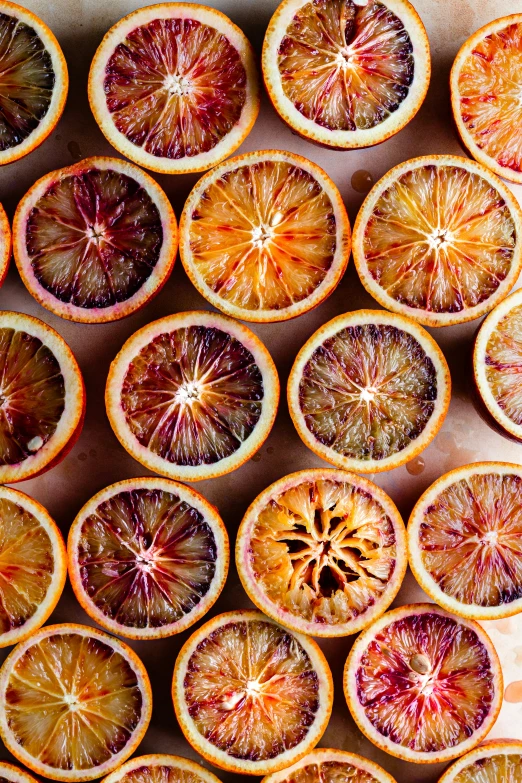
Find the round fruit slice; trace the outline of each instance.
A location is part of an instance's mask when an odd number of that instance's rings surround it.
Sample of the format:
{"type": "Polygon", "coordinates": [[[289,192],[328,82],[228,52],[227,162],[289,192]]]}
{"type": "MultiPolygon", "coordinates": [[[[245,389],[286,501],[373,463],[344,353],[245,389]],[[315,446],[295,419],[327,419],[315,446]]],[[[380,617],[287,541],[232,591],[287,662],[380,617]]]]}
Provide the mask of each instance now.
{"type": "Polygon", "coordinates": [[[0,203],[0,287],[3,283],[8,271],[11,254],[12,244],[11,230],[8,218],[2,205],[0,203]]]}
{"type": "Polygon", "coordinates": [[[113,484],[95,495],[80,511],[70,529],[68,541],[69,574],[75,595],[90,617],[113,633],[137,639],[147,639],[168,636],[184,630],[203,616],[216,601],[224,585],[228,571],[229,553],[228,535],[216,509],[192,489],[167,479],[153,478],[138,478],[113,484]]]}
{"type": "Polygon", "coordinates": [[[365,147],[380,143],[399,131],[414,117],[423,102],[430,79],[430,58],[428,38],[423,24],[413,6],[406,0],[333,0],[283,0],[269,23],[264,42],[262,58],[263,75],[270,99],[282,119],[298,134],[322,145],[341,149],[365,147]]]}
{"type": "Polygon", "coordinates": [[[34,184],[18,205],[13,224],[15,261],[22,279],[29,291],[39,303],[54,313],[70,320],[89,323],[109,322],[124,317],[144,306],[163,286],[171,272],[177,252],[177,224],[169,200],[154,179],[133,164],[114,158],[95,157],[86,159],[72,166],[49,173],[34,184]]]}
{"type": "Polygon", "coordinates": [[[128,761],[104,779],[102,783],[221,783],[216,776],[196,762],[178,756],[162,754],[151,754],[134,758],[128,761]]]}
{"type": "Polygon", "coordinates": [[[522,742],[514,740],[497,740],[488,742],[473,750],[453,763],[449,769],[439,778],[439,783],[517,783],[522,780],[522,742]]]}
{"type": "Polygon", "coordinates": [[[301,349],[291,370],[288,383],[288,401],[291,417],[303,442],[320,457],[339,467],[367,473],[389,470],[410,461],[428,445],[440,429],[449,405],[451,383],[447,363],[439,347],[426,331],[408,318],[383,311],[360,310],[336,317],[314,333],[301,349]]]}
{"type": "Polygon", "coordinates": [[[513,464],[493,462],[471,464],[451,471],[440,478],[421,496],[413,510],[408,525],[408,544],[410,565],[419,585],[442,607],[459,615],[475,619],[488,620],[511,616],[522,611],[522,467],[513,464]]]}
{"type": "Polygon", "coordinates": [[[258,450],[270,432],[276,413],[279,397],[279,383],[276,368],[266,348],[248,328],[227,317],[209,312],[195,311],[168,316],[144,327],[129,338],[111,365],[106,390],[107,413],[114,432],[126,450],[146,467],[174,479],[193,481],[219,476],[236,469],[258,450]]]}
{"type": "Polygon", "coordinates": [[[38,147],[53,131],[61,116],[65,105],[68,88],[68,77],[66,61],[56,38],[43,21],[24,7],[4,0],[0,1],[0,166],[18,160],[38,147]]]}
{"type": "Polygon", "coordinates": [[[346,663],[344,677],[344,689],[349,709],[360,730],[377,746],[396,757],[417,763],[436,763],[456,758],[479,744],[489,732],[500,711],[503,691],[502,674],[497,654],[488,636],[478,623],[457,617],[432,604],[413,604],[395,609],[385,614],[356,639],[346,663]]]}
{"type": "Polygon", "coordinates": [[[303,157],[288,152],[269,150],[239,156],[214,169],[199,180],[185,204],[180,225],[180,253],[185,270],[200,293],[213,305],[231,316],[249,321],[264,322],[282,321],[304,313],[321,303],[337,286],[348,263],[350,251],[350,229],[349,220],[339,191],[323,170],[303,157]]]}
{"type": "Polygon", "coordinates": [[[299,761],[290,767],[265,777],[261,783],[339,783],[339,781],[349,781],[353,783],[397,783],[383,768],[375,763],[354,753],[338,750],[320,748],[312,751],[299,761]]]}
{"type": "Polygon", "coordinates": [[[501,180],[480,164],[458,156],[432,155],[409,160],[393,168],[373,187],[359,211],[354,228],[353,241],[354,260],[362,283],[370,294],[387,309],[405,314],[426,325],[443,326],[469,321],[485,314],[506,296],[516,281],[522,265],[522,211],[513,194],[501,180]]]}
{"type": "Polygon", "coordinates": [[[54,780],[67,781],[92,780],[110,772],[133,753],[144,735],[150,720],[152,708],[151,688],[145,667],[129,647],[117,639],[95,629],[73,624],[48,626],[36,632],[12,651],[0,669],[0,731],[6,747],[16,758],[38,774],[54,780]]]}
{"type": "Polygon", "coordinates": [[[191,3],[176,2],[144,7],[123,18],[107,32],[94,57],[90,71],[88,84],[89,100],[95,119],[109,142],[121,153],[145,167],[161,173],[181,173],[202,171],[216,165],[236,150],[250,132],[259,111],[259,84],[252,47],[240,29],[223,14],[215,9],[191,3]]]}
{"type": "Polygon", "coordinates": [[[24,770],[8,762],[2,761],[0,763],[0,779],[1,783],[38,783],[35,778],[24,770]]]}
{"type": "Polygon", "coordinates": [[[404,525],[396,506],[382,490],[370,481],[348,472],[329,469],[309,469],[283,477],[263,491],[248,508],[239,528],[236,547],[237,570],[246,592],[259,609],[291,629],[315,636],[342,636],[360,631],[386,610],[398,592],[407,567],[406,540],[404,525]]]}
{"type": "Polygon", "coordinates": [[[85,392],[81,373],[73,353],[60,335],[42,321],[21,313],[2,311],[0,315],[0,483],[12,483],[33,477],[52,467],[63,459],[79,437],[83,424],[85,408],[85,392]]]}
{"type": "Polygon", "coordinates": [[[213,765],[232,772],[261,775],[285,768],[307,754],[321,738],[330,717],[333,695],[332,677],[325,657],[315,642],[304,635],[291,633],[258,612],[239,611],[222,614],[207,622],[190,637],[179,653],[174,671],[173,698],[176,715],[183,733],[194,749],[213,765]]]}

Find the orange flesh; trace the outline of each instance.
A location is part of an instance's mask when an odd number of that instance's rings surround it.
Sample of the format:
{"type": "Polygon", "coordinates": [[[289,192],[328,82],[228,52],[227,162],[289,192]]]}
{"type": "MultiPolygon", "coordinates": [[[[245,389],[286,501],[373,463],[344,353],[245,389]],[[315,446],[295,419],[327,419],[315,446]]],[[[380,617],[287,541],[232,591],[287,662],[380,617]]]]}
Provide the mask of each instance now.
{"type": "Polygon", "coordinates": [[[198,731],[212,744],[234,758],[255,761],[274,758],[304,740],[319,708],[319,686],[317,674],[307,653],[295,637],[277,625],[263,621],[251,620],[230,622],[214,630],[195,649],[188,663],[184,684],[185,699],[191,716],[198,731]]]}
{"type": "Polygon", "coordinates": [[[499,406],[509,419],[518,425],[522,425],[522,389],[520,380],[522,371],[522,305],[514,308],[502,318],[491,333],[485,349],[485,372],[487,381],[494,398],[499,406]]]}
{"type": "Polygon", "coordinates": [[[267,160],[244,166],[224,174],[206,189],[190,217],[190,245],[192,261],[208,286],[223,299],[232,304],[250,310],[268,309],[279,310],[305,299],[322,283],[332,263],[336,246],[336,223],[330,199],[311,174],[290,163],[267,160]]]}
{"type": "Polygon", "coordinates": [[[458,79],[458,88],[461,118],[469,134],[478,147],[501,166],[519,173],[522,169],[522,113],[521,92],[522,64],[522,23],[517,22],[488,35],[474,47],[462,64],[458,79]]]}
{"type": "Polygon", "coordinates": [[[306,765],[280,779],[280,783],[345,783],[350,780],[353,783],[378,783],[376,778],[371,774],[349,763],[335,760],[331,760],[306,765]]]}
{"type": "Polygon", "coordinates": [[[152,764],[146,764],[129,771],[119,777],[119,783],[203,783],[203,778],[193,772],[174,765],[152,764]]]}
{"type": "Polygon", "coordinates": [[[443,592],[467,605],[500,606],[522,598],[522,479],[517,475],[491,474],[474,474],[445,488],[424,511],[419,533],[419,543],[423,564],[443,592]]]}
{"type": "Polygon", "coordinates": [[[349,622],[365,612],[377,602],[395,570],[396,544],[393,525],[380,503],[366,491],[343,481],[305,481],[271,499],[260,513],[251,532],[249,551],[256,584],[277,606],[308,622],[333,625],[349,622]]]}
{"type": "Polygon", "coordinates": [[[452,779],[454,783],[522,783],[522,755],[514,753],[507,755],[508,754],[499,754],[484,758],[478,759],[465,767],[452,779]]]}
{"type": "Polygon", "coordinates": [[[351,0],[315,0],[302,6],[293,18],[279,47],[278,65],[283,89],[287,97],[305,117],[330,130],[352,131],[372,128],[378,125],[399,108],[409,91],[414,75],[413,47],[408,33],[399,18],[382,3],[371,0],[365,5],[356,4],[351,0]]]}
{"type": "Polygon", "coordinates": [[[401,174],[377,200],[364,232],[363,251],[369,273],[388,296],[400,303],[416,309],[438,313],[456,313],[478,305],[493,295],[510,271],[516,239],[516,228],[508,206],[493,186],[480,176],[457,166],[429,164],[401,174]]]}

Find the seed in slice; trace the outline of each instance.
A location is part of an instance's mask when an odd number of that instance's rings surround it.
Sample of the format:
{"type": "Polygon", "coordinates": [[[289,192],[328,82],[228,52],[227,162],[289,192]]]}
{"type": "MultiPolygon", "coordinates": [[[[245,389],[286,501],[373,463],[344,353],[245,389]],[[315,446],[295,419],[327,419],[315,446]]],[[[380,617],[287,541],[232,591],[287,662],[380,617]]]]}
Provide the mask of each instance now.
{"type": "Polygon", "coordinates": [[[407,0],[369,0],[363,3],[356,0],[283,0],[270,21],[265,37],[262,56],[263,75],[270,99],[282,119],[298,134],[321,145],[341,149],[367,147],[381,142],[398,132],[415,116],[423,101],[429,84],[431,67],[428,38],[422,22],[414,8],[407,0]]]}
{"type": "Polygon", "coordinates": [[[8,218],[2,205],[0,203],[0,287],[3,283],[8,271],[11,254],[12,244],[11,230],[8,218]]]}
{"type": "Polygon", "coordinates": [[[219,476],[236,469],[258,450],[270,432],[276,413],[279,397],[279,383],[276,368],[266,348],[251,330],[228,317],[210,312],[195,311],[167,316],[142,328],[129,338],[111,365],[106,390],[106,407],[111,426],[124,448],[147,468],[174,479],[192,481],[219,476]]]}
{"type": "Polygon", "coordinates": [[[410,461],[428,445],[440,429],[448,408],[450,396],[450,376],[446,361],[439,347],[427,332],[409,318],[381,311],[361,310],[336,317],[313,334],[301,349],[293,365],[288,382],[288,401],[291,417],[303,442],[320,457],[339,467],[367,473],[389,470],[410,461]]]}
{"type": "Polygon", "coordinates": [[[333,688],[331,674],[325,657],[315,642],[305,636],[289,632],[257,611],[238,611],[219,615],[206,623],[193,633],[181,650],[176,662],[173,681],[173,698],[177,719],[186,738],[197,752],[214,765],[232,772],[262,775],[285,768],[307,754],[320,739],[327,725],[332,708],[333,688]]]}
{"type": "Polygon", "coordinates": [[[307,159],[289,152],[268,150],[239,156],[214,169],[199,180],[185,204],[180,225],[180,253],[185,270],[196,287],[209,302],[229,315],[248,321],[269,322],[285,320],[300,315],[321,303],[339,283],[350,257],[350,224],[340,193],[324,171],[307,159]]]}
{"type": "Polygon", "coordinates": [[[38,774],[58,781],[79,781],[92,780],[110,772],[132,754],[145,734],[151,716],[152,702],[150,683],[144,666],[134,652],[123,642],[96,629],[73,624],[47,626],[35,632],[11,652],[0,669],[0,731],[5,745],[16,758],[38,774]]]}
{"type": "Polygon", "coordinates": [[[348,472],[329,469],[309,469],[283,477],[263,491],[249,507],[240,525],[236,547],[237,570],[247,594],[262,611],[293,630],[316,636],[342,636],[360,631],[386,610],[398,592],[407,567],[405,528],[398,510],[387,494],[370,481],[348,472]]]}
{"type": "Polygon", "coordinates": [[[34,777],[25,770],[5,761],[0,761],[0,783],[38,783],[34,777]]]}
{"type": "Polygon", "coordinates": [[[411,604],[387,612],[356,639],[346,663],[344,675],[344,690],[350,712],[363,734],[381,749],[401,759],[418,763],[436,763],[456,758],[479,744],[489,732],[499,713],[503,694],[502,672],[496,651],[486,633],[478,623],[452,615],[433,604],[411,604]]]}
{"type": "Polygon", "coordinates": [[[324,748],[316,748],[296,763],[289,767],[265,777],[261,783],[397,783],[382,767],[376,763],[356,754],[344,751],[324,748]]]}
{"type": "Polygon", "coordinates": [[[226,580],[229,560],[229,549],[227,532],[217,510],[193,489],[167,479],[155,478],[138,478],[116,483],[96,494],[79,512],[70,529],[68,541],[68,555],[70,579],[77,599],[92,619],[113,633],[137,639],[159,638],[181,632],[201,618],[217,600],[226,580]]]}
{"type": "Polygon", "coordinates": [[[85,409],[85,392],[82,376],[74,355],[61,336],[50,327],[36,318],[20,313],[0,311],[0,483],[12,483],[33,477],[49,469],[62,460],[75,443],[82,429],[85,409]]]}
{"type": "Polygon", "coordinates": [[[250,132],[259,111],[259,85],[253,50],[242,31],[218,10],[201,5],[173,2],[144,7],[123,18],[108,31],[94,56],[88,82],[89,101],[96,121],[109,142],[120,152],[140,165],[161,173],[181,173],[202,171],[216,165],[236,150],[250,132]]]}
{"type": "Polygon", "coordinates": [[[393,168],[372,188],[359,211],[354,228],[353,241],[354,260],[362,283],[370,294],[387,309],[408,315],[423,324],[431,326],[444,326],[472,320],[488,312],[507,295],[517,279],[522,265],[522,211],[512,192],[498,177],[476,162],[458,156],[432,155],[409,160],[393,168]]]}
{"type": "Polygon", "coordinates": [[[520,783],[522,779],[522,742],[514,740],[498,740],[490,741],[471,751],[453,763],[445,772],[439,780],[439,783],[520,783]]]}
{"type": "Polygon", "coordinates": [[[72,166],[49,173],[34,184],[18,205],[13,225],[15,259],[21,277],[29,291],[40,304],[60,316],[75,321],[92,323],[113,321],[128,315],[145,305],[164,285],[173,267],[177,250],[177,228],[175,216],[167,196],[153,178],[131,163],[113,158],[94,157],[86,159],[72,166]]]}
{"type": "Polygon", "coordinates": [[[220,783],[217,777],[199,764],[191,760],[177,756],[164,754],[151,754],[133,758],[126,762],[104,779],[102,783],[220,783]]]}

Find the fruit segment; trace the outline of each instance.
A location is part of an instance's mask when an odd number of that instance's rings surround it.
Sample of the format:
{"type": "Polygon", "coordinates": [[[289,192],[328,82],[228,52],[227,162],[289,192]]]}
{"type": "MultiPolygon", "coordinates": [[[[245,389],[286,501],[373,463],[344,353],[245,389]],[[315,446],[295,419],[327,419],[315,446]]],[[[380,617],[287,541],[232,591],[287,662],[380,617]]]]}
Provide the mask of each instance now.
{"type": "Polygon", "coordinates": [[[347,783],[395,783],[394,779],[383,769],[373,762],[355,754],[344,751],[321,748],[312,751],[300,761],[289,768],[266,777],[262,783],[347,783]]]}
{"type": "Polygon", "coordinates": [[[522,427],[522,396],[520,384],[520,374],[522,370],[522,305],[513,301],[513,307],[504,314],[491,329],[481,359],[484,363],[482,371],[494,401],[500,410],[513,424],[515,429],[522,427]]]}
{"type": "Polygon", "coordinates": [[[214,774],[195,762],[182,757],[164,754],[151,754],[133,758],[121,766],[105,779],[104,783],[221,783],[214,774]]]}
{"type": "Polygon", "coordinates": [[[476,749],[457,761],[440,778],[439,783],[522,783],[522,743],[512,740],[494,740],[476,749]]]}

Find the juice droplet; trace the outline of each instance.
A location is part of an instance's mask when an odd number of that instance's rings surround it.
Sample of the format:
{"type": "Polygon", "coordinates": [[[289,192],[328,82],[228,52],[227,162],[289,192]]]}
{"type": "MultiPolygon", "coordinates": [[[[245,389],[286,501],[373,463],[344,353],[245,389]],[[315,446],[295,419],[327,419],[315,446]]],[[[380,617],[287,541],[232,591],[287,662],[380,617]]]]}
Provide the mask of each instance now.
{"type": "Polygon", "coordinates": [[[505,690],[504,697],[505,701],[511,703],[518,703],[522,702],[522,680],[518,680],[510,683],[505,690]]]}
{"type": "Polygon", "coordinates": [[[372,187],[374,183],[374,179],[370,172],[361,169],[354,172],[351,178],[351,184],[355,191],[362,193],[368,193],[372,187]]]}
{"type": "Polygon", "coordinates": [[[415,476],[419,475],[424,471],[425,467],[425,460],[421,457],[417,457],[406,464],[406,468],[409,474],[415,476]]]}
{"type": "Polygon", "coordinates": [[[74,160],[79,160],[82,158],[82,154],[81,149],[79,145],[76,141],[70,141],[67,146],[69,152],[71,156],[74,160]]]}

